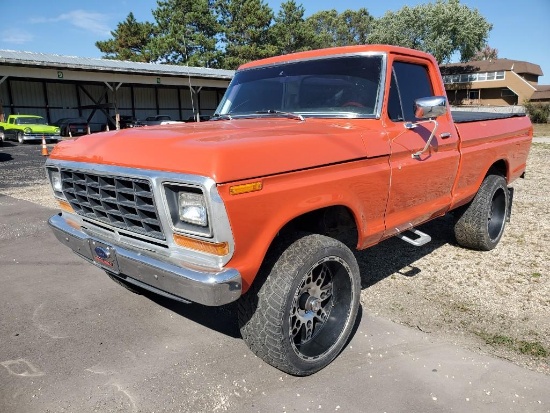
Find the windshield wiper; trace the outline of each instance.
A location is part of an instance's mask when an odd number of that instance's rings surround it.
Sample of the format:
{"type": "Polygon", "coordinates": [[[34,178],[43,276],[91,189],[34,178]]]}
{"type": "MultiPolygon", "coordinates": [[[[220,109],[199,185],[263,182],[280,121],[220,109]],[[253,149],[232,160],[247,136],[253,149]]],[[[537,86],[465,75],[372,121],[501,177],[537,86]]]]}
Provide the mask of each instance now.
{"type": "Polygon", "coordinates": [[[216,113],[212,116],[211,120],[232,120],[233,118],[228,114],[222,114],[216,113]]]}
{"type": "Polygon", "coordinates": [[[272,109],[267,110],[257,111],[254,113],[259,114],[271,114],[279,116],[284,116],[288,118],[295,119],[302,121],[305,121],[305,119],[302,115],[290,112],[281,111],[272,109]]]}

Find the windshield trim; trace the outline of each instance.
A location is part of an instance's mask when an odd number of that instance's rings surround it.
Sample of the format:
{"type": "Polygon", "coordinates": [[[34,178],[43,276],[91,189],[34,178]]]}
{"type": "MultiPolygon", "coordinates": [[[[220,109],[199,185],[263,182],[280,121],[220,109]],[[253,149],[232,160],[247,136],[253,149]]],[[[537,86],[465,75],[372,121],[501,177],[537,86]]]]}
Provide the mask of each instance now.
{"type": "MultiPolygon", "coordinates": [[[[352,113],[348,116],[342,116],[343,112],[334,113],[324,112],[311,112],[293,111],[293,113],[301,115],[305,117],[331,118],[360,119],[381,119],[384,94],[386,87],[386,77],[388,56],[388,52],[374,51],[368,52],[358,52],[342,53],[326,56],[317,56],[309,58],[292,59],[280,62],[260,65],[237,70],[237,72],[246,72],[301,62],[305,62],[323,60],[336,59],[344,57],[370,57],[381,56],[381,69],[378,94],[376,104],[373,114],[363,115],[352,113]]],[[[228,113],[233,119],[239,117],[260,117],[254,113],[246,114],[238,114],[228,113]]],[[[218,113],[219,106],[215,112],[220,116],[225,116],[218,113]]],[[[231,86],[231,81],[228,90],[231,86]]]]}

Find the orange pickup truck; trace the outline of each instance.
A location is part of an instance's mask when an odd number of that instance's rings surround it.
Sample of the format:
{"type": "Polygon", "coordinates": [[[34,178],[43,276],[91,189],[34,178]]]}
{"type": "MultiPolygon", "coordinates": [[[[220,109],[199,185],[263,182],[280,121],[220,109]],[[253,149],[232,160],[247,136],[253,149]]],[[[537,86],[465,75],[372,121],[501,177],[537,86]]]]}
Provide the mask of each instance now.
{"type": "Polygon", "coordinates": [[[513,190],[507,185],[524,174],[532,137],[532,125],[526,116],[479,113],[451,116],[437,62],[428,54],[403,48],[377,45],[336,48],[304,52],[252,62],[239,68],[211,121],[112,131],[58,143],[45,165],[60,211],[48,221],[58,239],[81,257],[106,271],[113,280],[133,291],[144,289],[181,301],[216,306],[236,301],[241,334],[251,350],[266,362],[292,375],[309,375],[328,365],[346,345],[356,319],[361,289],[360,272],[352,249],[365,249],[395,235],[414,245],[423,245],[431,239],[415,227],[452,211],[456,218],[454,230],[459,246],[488,251],[498,244],[511,211],[513,190]]]}

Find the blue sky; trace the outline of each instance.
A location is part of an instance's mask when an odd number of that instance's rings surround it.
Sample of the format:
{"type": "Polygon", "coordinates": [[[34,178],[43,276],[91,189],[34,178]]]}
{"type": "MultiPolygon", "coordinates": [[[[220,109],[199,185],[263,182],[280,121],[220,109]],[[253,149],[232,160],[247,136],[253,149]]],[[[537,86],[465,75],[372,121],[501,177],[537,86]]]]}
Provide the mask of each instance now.
{"type": "MultiPolygon", "coordinates": [[[[101,52],[94,46],[95,41],[108,39],[118,23],[124,20],[129,12],[133,12],[138,21],[153,20],[151,12],[157,5],[156,0],[97,0],[93,1],[71,0],[1,0],[3,21],[0,27],[0,49],[19,50],[87,57],[101,57],[101,52]]],[[[540,65],[546,76],[539,78],[540,84],[550,84],[550,30],[548,18],[550,14],[550,0],[461,0],[461,3],[478,10],[493,26],[488,45],[499,50],[499,57],[532,62],[540,65]]],[[[332,0],[302,0],[307,15],[323,10],[335,8],[339,11],[364,7],[375,17],[379,17],[389,10],[395,11],[404,6],[430,2],[426,0],[404,0],[367,1],[351,0],[336,2],[332,0]]],[[[280,1],[269,0],[268,4],[277,12],[280,1]]]]}

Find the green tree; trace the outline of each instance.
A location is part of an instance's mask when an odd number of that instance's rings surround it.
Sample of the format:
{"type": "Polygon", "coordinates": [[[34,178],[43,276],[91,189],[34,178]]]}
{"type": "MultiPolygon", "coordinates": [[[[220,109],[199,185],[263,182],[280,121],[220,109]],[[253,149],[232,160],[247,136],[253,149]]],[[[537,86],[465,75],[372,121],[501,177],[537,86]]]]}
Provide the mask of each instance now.
{"type": "Polygon", "coordinates": [[[210,67],[218,67],[219,53],[216,46],[219,29],[212,1],[206,0],[158,0],[156,9],[152,11],[156,24],[157,36],[150,41],[150,46],[155,55],[162,62],[177,64],[187,64],[191,66],[210,67]]]}
{"type": "Polygon", "coordinates": [[[112,38],[105,41],[98,41],[94,44],[104,54],[104,58],[119,60],[127,60],[139,62],[149,62],[155,59],[149,47],[149,43],[153,37],[155,32],[153,23],[147,22],[137,22],[132,12],[130,12],[124,21],[118,24],[116,30],[111,31],[112,38]]]}
{"type": "Polygon", "coordinates": [[[273,10],[262,0],[217,0],[216,5],[222,30],[221,40],[224,54],[222,61],[222,67],[229,69],[234,69],[248,61],[272,56],[276,54],[276,47],[270,43],[270,28],[273,17],[273,10]]]}
{"type": "Polygon", "coordinates": [[[449,62],[454,53],[460,53],[460,60],[464,62],[470,60],[476,52],[486,45],[489,32],[493,26],[475,9],[471,9],[460,3],[460,0],[436,0],[436,3],[429,3],[411,7],[405,6],[396,12],[388,12],[382,17],[375,21],[374,27],[368,38],[369,43],[382,43],[403,46],[425,51],[433,54],[439,63],[449,62]]]}
{"type": "Polygon", "coordinates": [[[275,47],[275,53],[278,55],[307,50],[311,48],[314,32],[310,30],[310,26],[306,25],[304,17],[305,10],[302,4],[298,5],[294,0],[290,0],[280,5],[280,9],[274,20],[274,24],[271,28],[271,42],[275,47]]]}
{"type": "Polygon", "coordinates": [[[317,48],[365,44],[369,35],[374,19],[364,7],[357,10],[346,10],[339,14],[335,9],[322,11],[316,13],[307,18],[306,22],[313,34],[312,47],[317,48]]]}

